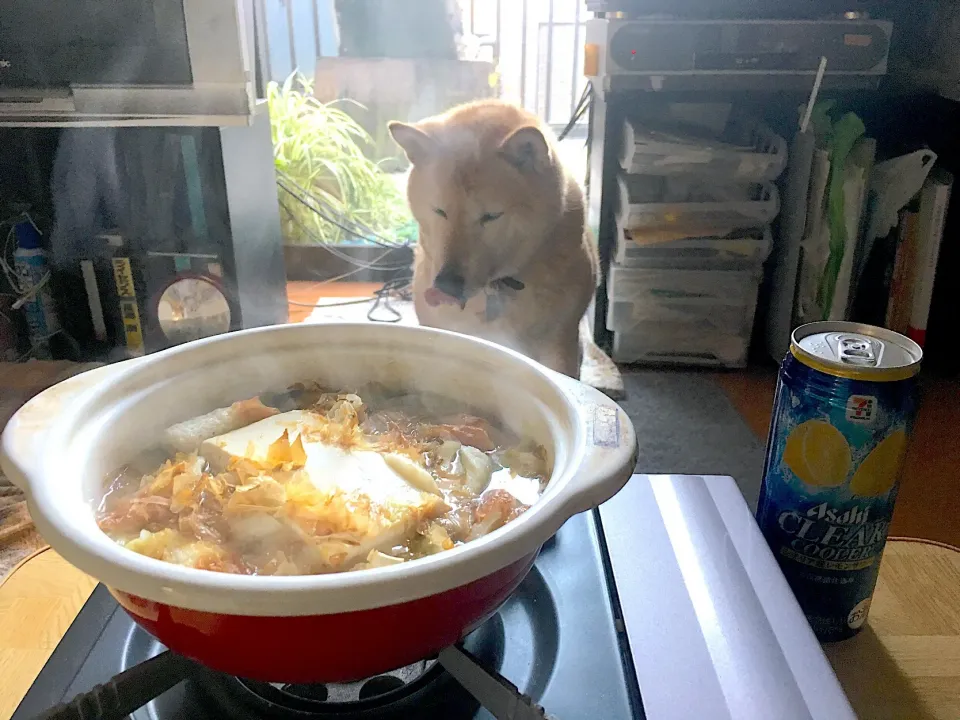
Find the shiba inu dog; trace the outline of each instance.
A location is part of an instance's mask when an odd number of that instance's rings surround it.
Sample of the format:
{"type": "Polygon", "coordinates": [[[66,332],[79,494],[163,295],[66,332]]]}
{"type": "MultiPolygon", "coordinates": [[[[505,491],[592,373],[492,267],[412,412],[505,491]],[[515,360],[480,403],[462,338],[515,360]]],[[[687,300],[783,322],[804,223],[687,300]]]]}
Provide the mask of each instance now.
{"type": "Polygon", "coordinates": [[[464,105],[414,124],[390,122],[389,130],[412,164],[408,184],[408,201],[421,230],[415,253],[413,292],[419,323],[477,336],[515,349],[557,371],[577,378],[581,356],[580,323],[597,286],[598,260],[596,248],[585,226],[584,198],[579,185],[560,163],[551,133],[534,114],[503,101],[485,100],[464,105]]]}

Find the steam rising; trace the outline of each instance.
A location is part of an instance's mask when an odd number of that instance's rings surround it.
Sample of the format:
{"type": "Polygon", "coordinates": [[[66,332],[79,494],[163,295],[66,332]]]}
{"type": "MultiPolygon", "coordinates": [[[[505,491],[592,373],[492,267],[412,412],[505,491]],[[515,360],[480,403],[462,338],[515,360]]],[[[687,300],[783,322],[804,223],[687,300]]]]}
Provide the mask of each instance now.
{"type": "Polygon", "coordinates": [[[496,530],[537,501],[549,475],[545,449],[519,441],[479,417],[462,413],[462,405],[439,397],[367,384],[359,393],[328,392],[313,384],[301,385],[268,397],[274,405],[299,408],[282,412],[254,397],[179,424],[165,432],[166,444],[194,451],[168,456],[158,467],[155,453],[143,456],[113,474],[99,507],[100,529],[130,550],[160,560],[201,569],[240,574],[288,575],[348,571],[395,564],[443,551],[496,530]]]}

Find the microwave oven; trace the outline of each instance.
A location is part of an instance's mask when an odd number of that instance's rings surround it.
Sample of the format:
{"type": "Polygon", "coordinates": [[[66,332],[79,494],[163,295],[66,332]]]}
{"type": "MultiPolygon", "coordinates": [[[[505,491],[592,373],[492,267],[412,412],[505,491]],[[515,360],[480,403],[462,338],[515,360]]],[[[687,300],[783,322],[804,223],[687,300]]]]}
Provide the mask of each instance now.
{"type": "Polygon", "coordinates": [[[252,64],[253,0],[42,0],[4,0],[0,28],[0,126],[140,125],[213,126],[249,124],[253,106],[252,64]]]}

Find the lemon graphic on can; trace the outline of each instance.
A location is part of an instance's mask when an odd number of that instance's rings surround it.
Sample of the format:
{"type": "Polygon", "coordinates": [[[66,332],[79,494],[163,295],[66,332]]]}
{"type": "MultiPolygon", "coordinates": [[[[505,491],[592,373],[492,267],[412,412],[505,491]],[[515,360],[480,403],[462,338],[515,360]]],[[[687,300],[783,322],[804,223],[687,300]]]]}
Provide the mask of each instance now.
{"type": "Polygon", "coordinates": [[[890,491],[897,479],[906,449],[907,441],[906,433],[902,428],[894,431],[880,442],[866,457],[855,472],[850,486],[851,492],[859,496],[879,497],[890,491]]]}
{"type": "Polygon", "coordinates": [[[807,420],[794,428],[787,437],[783,457],[785,464],[799,479],[809,486],[822,487],[835,487],[844,483],[850,471],[852,459],[849,445],[842,433],[825,420],[807,420]]]}

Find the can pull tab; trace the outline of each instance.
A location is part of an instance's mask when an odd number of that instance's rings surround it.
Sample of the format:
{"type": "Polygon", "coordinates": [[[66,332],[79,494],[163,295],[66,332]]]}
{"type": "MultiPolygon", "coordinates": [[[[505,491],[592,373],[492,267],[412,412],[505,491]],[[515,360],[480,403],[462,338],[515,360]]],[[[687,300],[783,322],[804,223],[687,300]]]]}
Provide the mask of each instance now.
{"type": "Polygon", "coordinates": [[[860,336],[841,335],[838,339],[838,352],[839,360],[845,364],[869,367],[876,367],[879,363],[883,345],[871,339],[860,336]]]}

